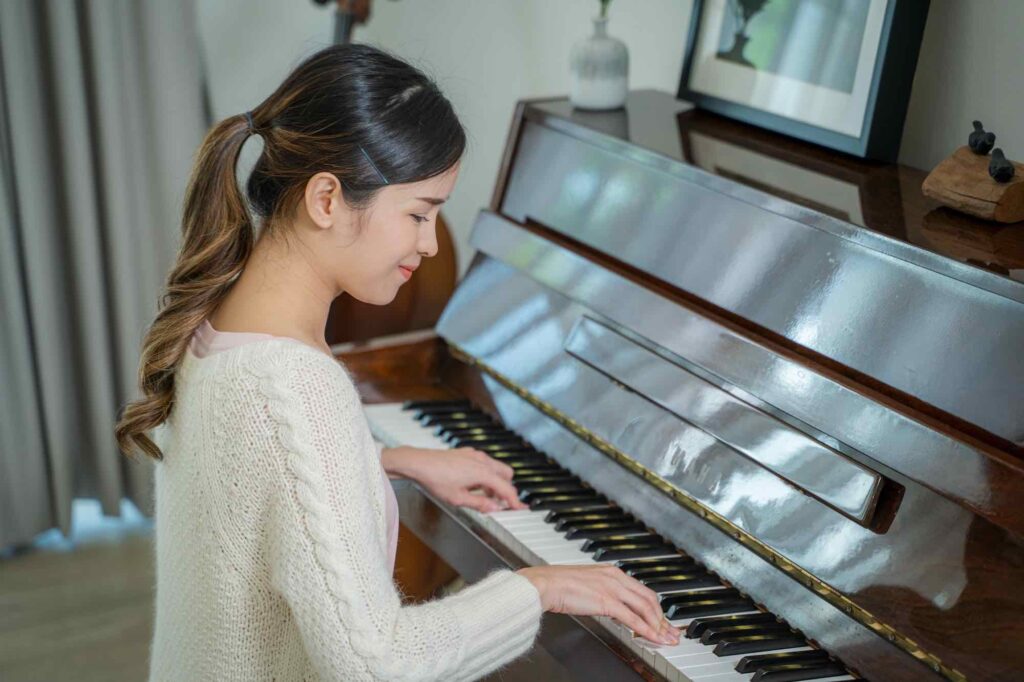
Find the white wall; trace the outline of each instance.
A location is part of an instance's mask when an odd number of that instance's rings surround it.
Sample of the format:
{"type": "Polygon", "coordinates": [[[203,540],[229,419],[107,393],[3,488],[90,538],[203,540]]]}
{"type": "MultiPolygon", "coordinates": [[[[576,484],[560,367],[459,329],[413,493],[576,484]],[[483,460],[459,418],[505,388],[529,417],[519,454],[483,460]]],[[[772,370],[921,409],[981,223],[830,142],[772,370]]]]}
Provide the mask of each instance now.
{"type": "MultiPolygon", "coordinates": [[[[353,39],[382,47],[413,63],[433,77],[452,101],[468,131],[470,143],[456,190],[443,212],[454,233],[461,271],[472,255],[466,242],[477,210],[489,202],[515,102],[521,98],[568,93],[568,55],[572,43],[590,33],[590,18],[597,13],[598,0],[375,0],[369,24],[355,29],[353,39]]],[[[932,0],[900,155],[900,163],[928,169],[966,140],[971,120],[979,117],[1011,158],[1024,160],[1024,43],[1019,39],[1024,25],[1024,0],[932,0]]],[[[205,56],[212,86],[214,114],[219,118],[243,112],[261,101],[303,57],[330,43],[334,10],[301,0],[196,0],[205,56]]],[[[630,86],[676,91],[691,8],[691,0],[613,0],[609,33],[625,41],[630,49],[630,86]]],[[[256,143],[245,155],[251,160],[260,147],[256,143]]]]}
{"type": "MultiPolygon", "coordinates": [[[[455,191],[442,212],[453,232],[461,272],[469,262],[468,236],[477,211],[489,202],[515,103],[520,98],[568,93],[568,53],[573,42],[592,32],[590,18],[597,14],[598,0],[375,0],[369,24],[356,28],[352,40],[377,45],[402,57],[433,77],[454,105],[468,132],[469,146],[455,191]]],[[[213,93],[213,107],[217,119],[244,112],[264,98],[304,56],[330,43],[333,16],[329,8],[320,8],[308,0],[197,0],[200,24],[213,93]]],[[[630,87],[657,87],[674,92],[679,76],[690,9],[690,0],[615,0],[610,11],[610,33],[626,41],[630,49],[630,87]]],[[[250,160],[260,147],[245,150],[250,160]]]]}

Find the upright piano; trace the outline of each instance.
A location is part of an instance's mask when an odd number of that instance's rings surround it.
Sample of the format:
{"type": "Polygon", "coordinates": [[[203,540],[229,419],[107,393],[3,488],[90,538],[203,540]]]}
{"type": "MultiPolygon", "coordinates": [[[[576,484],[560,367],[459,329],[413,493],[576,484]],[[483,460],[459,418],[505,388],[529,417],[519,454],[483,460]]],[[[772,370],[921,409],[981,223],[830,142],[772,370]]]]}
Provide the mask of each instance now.
{"type": "Polygon", "coordinates": [[[480,212],[470,237],[476,254],[434,329],[334,349],[358,382],[370,427],[385,444],[446,448],[472,445],[515,467],[517,485],[530,510],[485,514],[446,505],[412,484],[398,486],[402,524],[470,582],[498,566],[614,562],[659,593],[665,613],[688,634],[677,647],[653,647],[609,619],[546,615],[538,646],[567,679],[604,680],[1019,680],[1024,671],[1024,226],[993,226],[956,215],[921,196],[922,171],[858,160],[695,110],[667,93],[640,89],[619,112],[575,111],[565,99],[522,101],[516,108],[491,206],[480,212]]]}

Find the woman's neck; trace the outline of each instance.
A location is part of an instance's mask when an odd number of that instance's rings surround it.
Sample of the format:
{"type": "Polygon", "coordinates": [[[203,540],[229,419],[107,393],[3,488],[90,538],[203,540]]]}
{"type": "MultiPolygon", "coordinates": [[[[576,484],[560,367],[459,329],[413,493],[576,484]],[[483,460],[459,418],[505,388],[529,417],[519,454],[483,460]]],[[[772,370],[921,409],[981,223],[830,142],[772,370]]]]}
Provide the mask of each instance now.
{"type": "Polygon", "coordinates": [[[318,273],[313,266],[314,260],[307,256],[309,247],[297,238],[274,238],[261,234],[243,271],[229,291],[224,300],[210,317],[211,324],[217,331],[255,332],[294,338],[331,354],[325,338],[325,330],[331,303],[339,293],[332,283],[318,273]]]}

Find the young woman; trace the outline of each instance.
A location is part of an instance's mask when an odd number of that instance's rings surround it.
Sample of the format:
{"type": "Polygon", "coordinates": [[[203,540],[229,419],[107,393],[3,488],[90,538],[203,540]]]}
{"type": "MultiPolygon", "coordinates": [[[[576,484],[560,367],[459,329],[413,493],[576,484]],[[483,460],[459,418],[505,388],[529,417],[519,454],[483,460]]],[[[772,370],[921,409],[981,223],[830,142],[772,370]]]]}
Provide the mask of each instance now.
{"type": "Polygon", "coordinates": [[[151,680],[470,680],[491,672],[531,648],[543,611],[614,617],[648,639],[674,644],[679,632],[664,620],[655,594],[614,567],[540,567],[497,571],[450,597],[404,606],[392,579],[398,512],[385,474],[411,478],[447,501],[487,510],[519,506],[509,468],[470,448],[447,451],[379,447],[370,434],[355,386],[345,368],[332,357],[323,335],[331,301],[344,291],[364,302],[387,305],[423,259],[436,253],[433,219],[454,187],[465,145],[465,133],[448,100],[424,74],[389,54],[362,44],[327,47],[300,64],[270,97],[252,111],[215,125],[200,147],[184,204],[183,241],[156,318],[145,339],[140,368],[141,399],[127,406],[115,430],[123,452],[141,451],[158,461],[155,472],[157,592],[151,680]],[[247,182],[248,202],[258,219],[254,225],[236,181],[235,166],[241,145],[255,132],[266,144],[247,182]]]}

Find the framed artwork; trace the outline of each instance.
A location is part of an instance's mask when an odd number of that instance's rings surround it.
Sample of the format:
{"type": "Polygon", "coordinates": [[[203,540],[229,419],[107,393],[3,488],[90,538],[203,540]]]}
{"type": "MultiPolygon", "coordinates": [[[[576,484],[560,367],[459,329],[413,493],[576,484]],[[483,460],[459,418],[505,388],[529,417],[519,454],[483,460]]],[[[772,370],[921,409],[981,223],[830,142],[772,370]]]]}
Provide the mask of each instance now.
{"type": "Polygon", "coordinates": [[[892,162],[897,156],[930,0],[695,0],[678,96],[704,109],[858,156],[892,162]]]}

